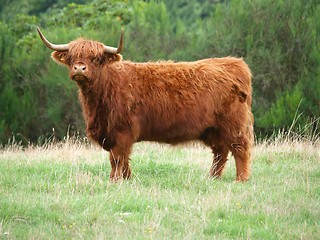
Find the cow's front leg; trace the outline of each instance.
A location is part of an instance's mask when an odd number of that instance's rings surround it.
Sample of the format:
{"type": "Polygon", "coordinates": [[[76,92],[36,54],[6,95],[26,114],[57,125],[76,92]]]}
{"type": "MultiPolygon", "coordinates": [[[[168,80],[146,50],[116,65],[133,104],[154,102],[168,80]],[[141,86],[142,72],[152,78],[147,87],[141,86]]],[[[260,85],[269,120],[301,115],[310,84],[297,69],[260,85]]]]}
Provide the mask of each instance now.
{"type": "Polygon", "coordinates": [[[118,150],[116,146],[115,148],[111,149],[110,152],[110,159],[111,167],[110,180],[115,182],[120,179],[129,179],[131,176],[131,170],[129,164],[129,158],[128,154],[118,150]]]}
{"type": "Polygon", "coordinates": [[[117,142],[116,146],[111,149],[110,152],[110,159],[111,167],[110,180],[116,182],[117,180],[124,179],[130,179],[131,175],[131,170],[129,164],[129,154],[130,154],[133,143],[132,138],[126,135],[122,134],[118,134],[117,138],[117,142]]]}

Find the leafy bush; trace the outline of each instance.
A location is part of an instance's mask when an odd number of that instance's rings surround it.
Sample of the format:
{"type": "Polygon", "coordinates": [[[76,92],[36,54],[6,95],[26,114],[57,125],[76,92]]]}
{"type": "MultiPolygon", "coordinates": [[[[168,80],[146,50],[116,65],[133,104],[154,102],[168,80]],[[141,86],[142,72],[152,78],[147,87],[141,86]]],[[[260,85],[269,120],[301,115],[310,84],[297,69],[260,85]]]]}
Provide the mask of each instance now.
{"type": "Polygon", "coordinates": [[[230,55],[244,58],[251,68],[253,75],[253,112],[255,116],[255,132],[265,135],[277,129],[290,127],[295,117],[299,116],[296,126],[308,124],[319,118],[320,100],[320,54],[319,50],[320,16],[320,4],[315,0],[283,0],[271,1],[267,0],[247,1],[240,0],[218,1],[193,0],[161,1],[96,0],[92,1],[79,0],[72,3],[68,0],[51,1],[33,0],[22,0],[19,12],[15,7],[15,2],[6,1],[0,12],[0,53],[0,142],[6,142],[10,136],[15,136],[17,140],[36,141],[41,136],[51,136],[53,128],[56,138],[62,138],[69,131],[83,133],[84,127],[83,119],[77,97],[77,87],[68,78],[67,70],[50,60],[51,51],[42,44],[36,32],[36,26],[41,26],[48,40],[58,43],[66,43],[80,36],[94,39],[111,46],[117,46],[121,27],[125,29],[124,58],[136,61],[146,61],[162,59],[190,61],[208,57],[221,57],[230,55]],[[31,2],[35,5],[25,4],[31,2]]]}
{"type": "Polygon", "coordinates": [[[298,1],[290,0],[268,1],[264,0],[252,1],[245,1],[235,0],[217,6],[211,17],[204,22],[204,26],[198,32],[195,45],[192,49],[201,49],[194,52],[203,52],[205,57],[231,55],[244,57],[253,72],[253,110],[256,120],[256,130],[265,134],[279,128],[290,127],[293,120],[293,114],[299,109],[290,109],[296,105],[297,98],[302,99],[299,111],[304,112],[301,116],[301,124],[311,117],[319,116],[319,94],[320,74],[313,68],[320,65],[318,48],[319,40],[319,9],[318,1],[298,1]]]}

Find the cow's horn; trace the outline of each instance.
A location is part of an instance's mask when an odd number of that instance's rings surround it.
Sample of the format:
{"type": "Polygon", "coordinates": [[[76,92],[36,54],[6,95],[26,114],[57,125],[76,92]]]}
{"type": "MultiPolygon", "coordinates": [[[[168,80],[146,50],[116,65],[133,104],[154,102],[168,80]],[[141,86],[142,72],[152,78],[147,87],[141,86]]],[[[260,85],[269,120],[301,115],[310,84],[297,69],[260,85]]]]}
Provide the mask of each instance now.
{"type": "Polygon", "coordinates": [[[57,51],[68,51],[69,49],[69,44],[64,44],[58,45],[50,43],[43,35],[38,27],[37,26],[37,30],[42,40],[47,47],[52,50],[57,51]]]}
{"type": "Polygon", "coordinates": [[[118,48],[111,47],[107,46],[105,46],[105,50],[104,48],[105,53],[118,54],[122,52],[123,48],[123,27],[121,30],[121,34],[120,41],[118,47],[118,48]]]}

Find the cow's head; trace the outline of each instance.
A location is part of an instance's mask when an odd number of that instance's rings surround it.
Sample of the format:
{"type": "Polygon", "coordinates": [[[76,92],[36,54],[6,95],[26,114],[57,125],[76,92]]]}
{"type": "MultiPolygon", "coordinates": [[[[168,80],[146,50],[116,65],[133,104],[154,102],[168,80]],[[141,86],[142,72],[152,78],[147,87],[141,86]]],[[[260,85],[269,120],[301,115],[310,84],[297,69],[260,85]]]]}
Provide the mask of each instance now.
{"type": "Polygon", "coordinates": [[[121,31],[121,35],[119,44],[118,48],[109,47],[99,42],[88,40],[82,39],[78,39],[67,44],[58,45],[50,43],[42,34],[39,28],[37,28],[39,34],[42,40],[47,47],[54,51],[52,54],[52,58],[58,63],[67,66],[69,69],[69,75],[70,79],[74,80],[79,83],[85,81],[90,81],[97,78],[101,70],[98,69],[103,65],[112,63],[116,61],[121,61],[122,57],[120,54],[123,48],[123,28],[121,31]]]}

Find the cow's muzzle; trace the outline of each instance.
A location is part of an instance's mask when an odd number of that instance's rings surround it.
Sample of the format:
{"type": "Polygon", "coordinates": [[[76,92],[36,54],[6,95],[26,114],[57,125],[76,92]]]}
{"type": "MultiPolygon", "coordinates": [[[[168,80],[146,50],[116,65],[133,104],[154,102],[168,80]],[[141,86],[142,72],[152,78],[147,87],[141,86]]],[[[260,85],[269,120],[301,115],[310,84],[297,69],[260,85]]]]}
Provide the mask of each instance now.
{"type": "Polygon", "coordinates": [[[82,64],[76,64],[73,66],[72,73],[72,79],[77,81],[78,80],[84,80],[88,77],[86,77],[87,69],[86,65],[82,64]]]}

